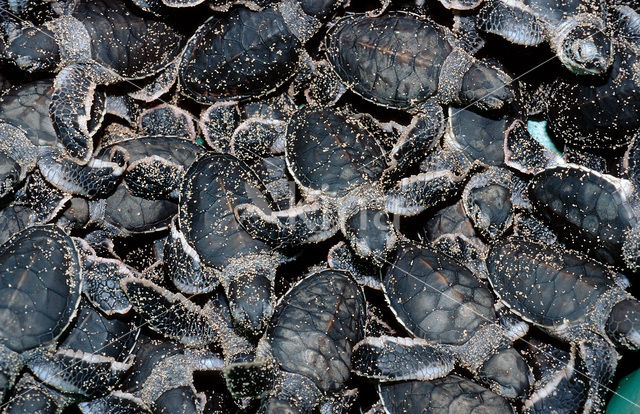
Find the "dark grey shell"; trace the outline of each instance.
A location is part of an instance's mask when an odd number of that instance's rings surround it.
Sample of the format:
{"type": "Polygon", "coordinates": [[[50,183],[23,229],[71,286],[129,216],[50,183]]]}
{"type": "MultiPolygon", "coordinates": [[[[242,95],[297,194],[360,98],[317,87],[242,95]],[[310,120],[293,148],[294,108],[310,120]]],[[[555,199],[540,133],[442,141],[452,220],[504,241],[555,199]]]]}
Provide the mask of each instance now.
{"type": "Polygon", "coordinates": [[[570,251],[562,251],[556,248],[515,237],[499,241],[491,248],[487,261],[490,281],[495,292],[508,307],[527,320],[542,326],[551,327],[567,324],[575,325],[584,321],[587,312],[605,291],[617,285],[610,272],[597,262],[581,257],[570,251]]]}
{"type": "Polygon", "coordinates": [[[379,393],[386,412],[390,414],[422,413],[439,414],[493,414],[514,413],[513,409],[505,399],[485,388],[465,378],[455,375],[450,375],[444,378],[428,381],[413,381],[379,384],[379,393]]]}
{"type": "Polygon", "coordinates": [[[507,126],[507,116],[490,116],[482,114],[463,108],[449,107],[448,123],[445,141],[447,145],[452,146],[466,155],[471,162],[477,160],[488,166],[502,166],[504,162],[504,139],[507,126]]]}
{"type": "Polygon", "coordinates": [[[34,145],[57,145],[58,139],[49,115],[49,107],[53,90],[53,81],[49,80],[42,80],[25,84],[10,90],[0,98],[0,118],[13,125],[22,128],[26,133],[26,135],[34,145]]]}
{"type": "Polygon", "coordinates": [[[337,21],[327,34],[327,56],[337,74],[345,84],[350,85],[353,91],[367,99],[386,106],[402,109],[410,108],[417,103],[425,101],[436,93],[441,66],[453,48],[444,29],[428,20],[407,14],[392,13],[376,18],[365,16],[349,16],[337,21]]]}
{"type": "Polygon", "coordinates": [[[244,203],[263,203],[257,205],[264,205],[264,201],[254,199],[262,194],[264,190],[256,175],[242,162],[231,155],[212,153],[208,153],[197,160],[186,173],[181,190],[179,212],[179,226],[187,241],[198,253],[203,263],[219,270],[227,265],[230,259],[253,253],[258,254],[269,250],[268,246],[262,242],[255,240],[237,223],[234,213],[235,206],[244,203]]]}
{"type": "Polygon", "coordinates": [[[607,72],[606,77],[598,82],[585,83],[556,81],[550,90],[547,106],[548,125],[553,134],[563,139],[568,146],[599,152],[604,148],[616,149],[628,145],[634,133],[640,125],[640,82],[636,75],[640,57],[637,46],[617,41],[614,45],[614,58],[611,70],[607,72]]]}
{"type": "Polygon", "coordinates": [[[320,191],[324,194],[340,197],[359,185],[377,181],[385,168],[383,151],[374,138],[367,130],[349,121],[342,116],[329,109],[305,111],[297,112],[290,122],[287,132],[286,157],[289,170],[298,183],[308,191],[320,191]]]}
{"type": "Polygon", "coordinates": [[[296,66],[300,42],[287,27],[280,13],[272,7],[256,12],[243,8],[238,8],[222,18],[213,17],[203,24],[189,41],[183,54],[179,77],[183,92],[197,102],[208,103],[230,98],[241,99],[260,96],[280,85],[292,75],[296,66]]]}
{"type": "Polygon", "coordinates": [[[277,308],[273,319],[274,323],[267,331],[267,338],[272,347],[273,354],[284,371],[300,374],[309,379],[323,392],[335,392],[341,389],[348,378],[351,370],[351,349],[364,336],[365,301],[363,293],[357,285],[346,273],[332,270],[323,270],[306,278],[293,287],[282,299],[277,308]]]}
{"type": "Polygon", "coordinates": [[[80,2],[76,7],[73,16],[82,22],[88,32],[91,39],[92,59],[106,67],[112,69],[120,75],[126,78],[137,78],[150,75],[162,69],[177,57],[181,50],[181,35],[162,22],[153,20],[147,17],[142,18],[132,13],[123,3],[116,1],[93,0],[80,2]]]}
{"type": "Polygon", "coordinates": [[[627,189],[623,186],[625,182],[610,176],[605,176],[592,170],[580,167],[562,166],[545,170],[534,176],[529,186],[529,197],[534,207],[549,225],[557,229],[558,237],[572,247],[582,251],[592,251],[598,259],[610,262],[621,261],[622,249],[627,231],[638,224],[638,216],[629,198],[631,194],[630,183],[627,182],[627,189]]]}
{"type": "Polygon", "coordinates": [[[72,241],[63,231],[54,226],[34,226],[17,234],[0,248],[1,277],[0,316],[0,338],[3,344],[13,351],[20,352],[31,349],[51,341],[58,337],[67,326],[74,314],[80,298],[81,288],[81,268],[77,250],[72,241]]]}
{"type": "MultiPolygon", "coordinates": [[[[104,218],[107,222],[125,230],[130,233],[137,233],[160,230],[167,227],[171,219],[177,212],[177,205],[174,201],[161,199],[153,200],[135,196],[129,192],[126,186],[121,183],[111,195],[104,200],[104,218]]],[[[121,147],[129,153],[129,163],[153,155],[161,157],[175,164],[180,165],[186,168],[192,164],[196,158],[204,149],[193,142],[180,138],[158,137],[139,137],[115,143],[103,148],[95,158],[108,161],[111,151],[116,147],[121,147]]]]}
{"type": "Polygon", "coordinates": [[[493,295],[470,271],[430,249],[405,244],[400,246],[394,263],[387,271],[384,280],[385,289],[390,305],[402,324],[411,332],[418,337],[446,344],[463,344],[482,326],[488,322],[496,320],[493,295]]]}

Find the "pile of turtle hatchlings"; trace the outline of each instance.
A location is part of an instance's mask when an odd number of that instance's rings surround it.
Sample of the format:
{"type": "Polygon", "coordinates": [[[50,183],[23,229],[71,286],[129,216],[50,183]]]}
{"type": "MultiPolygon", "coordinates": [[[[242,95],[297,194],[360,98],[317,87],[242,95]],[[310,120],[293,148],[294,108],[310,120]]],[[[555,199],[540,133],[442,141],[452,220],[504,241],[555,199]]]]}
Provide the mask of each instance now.
{"type": "Polygon", "coordinates": [[[632,294],[640,264],[640,13],[628,0],[448,0],[376,2],[332,0],[0,0],[0,197],[0,410],[4,413],[477,413],[603,413],[617,380],[639,367],[632,351],[640,348],[640,303],[632,294]],[[546,125],[547,143],[529,133],[546,125]]]}

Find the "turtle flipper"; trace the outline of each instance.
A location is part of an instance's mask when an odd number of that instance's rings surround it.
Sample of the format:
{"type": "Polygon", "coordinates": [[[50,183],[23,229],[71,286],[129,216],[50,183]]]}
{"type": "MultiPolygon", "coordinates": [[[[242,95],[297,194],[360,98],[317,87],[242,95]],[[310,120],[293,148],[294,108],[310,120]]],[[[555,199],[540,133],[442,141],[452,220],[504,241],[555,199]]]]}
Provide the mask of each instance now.
{"type": "Polygon", "coordinates": [[[218,336],[212,326],[206,313],[198,306],[179,293],[173,293],[147,280],[133,277],[122,278],[120,284],[135,310],[142,315],[150,328],[164,335],[169,338],[177,340],[188,346],[204,346],[217,340],[218,336]]]}
{"type": "Polygon", "coordinates": [[[119,281],[124,278],[134,276],[131,270],[118,260],[102,258],[97,256],[85,256],[83,260],[83,291],[85,295],[94,306],[107,315],[120,314],[127,313],[131,308],[131,303],[120,287],[119,281]]]}
{"type": "Polygon", "coordinates": [[[434,207],[446,200],[450,194],[458,190],[462,182],[462,177],[458,177],[450,170],[439,171],[422,173],[402,179],[395,188],[389,191],[386,197],[385,204],[386,209],[389,213],[410,216],[416,215],[429,208],[434,207]]]}
{"type": "Polygon", "coordinates": [[[102,414],[107,412],[121,414],[147,414],[152,412],[141,399],[132,394],[119,391],[114,391],[107,395],[90,401],[83,402],[78,404],[78,407],[83,414],[102,414]]]}
{"type": "Polygon", "coordinates": [[[311,243],[323,241],[336,234],[338,230],[337,215],[334,210],[323,208],[322,203],[314,203],[279,211],[274,211],[267,215],[260,207],[249,204],[241,204],[236,207],[235,211],[238,221],[242,226],[252,237],[282,246],[294,246],[301,243],[311,243]]]}
{"type": "Polygon", "coordinates": [[[91,198],[108,195],[117,186],[125,169],[122,165],[112,162],[92,159],[85,165],[79,165],[71,159],[58,147],[46,147],[40,149],[38,166],[42,174],[49,183],[62,191],[91,198]]]}
{"type": "Polygon", "coordinates": [[[370,269],[363,263],[358,262],[348,247],[344,242],[341,242],[331,248],[328,254],[327,262],[330,268],[336,270],[344,270],[349,272],[360,286],[366,286],[378,290],[382,290],[383,288],[379,269],[370,269]]]}
{"type": "Polygon", "coordinates": [[[134,162],[129,166],[125,175],[125,181],[131,194],[140,197],[150,199],[177,199],[180,185],[184,175],[184,168],[180,165],[174,163],[154,154],[153,156],[143,158],[134,162]]]}
{"type": "MultiPolygon", "coordinates": [[[[472,55],[484,47],[485,41],[480,35],[477,29],[478,21],[474,16],[460,15],[454,15],[454,22],[452,30],[466,51],[467,51],[472,55]]],[[[472,3],[472,1],[466,0],[462,0],[465,2],[472,3]]],[[[476,6],[479,2],[475,2],[476,6]]]]}
{"type": "Polygon", "coordinates": [[[498,35],[513,43],[528,46],[533,46],[542,43],[545,39],[544,29],[533,15],[523,10],[513,7],[507,6],[506,2],[498,1],[490,1],[480,10],[479,17],[481,24],[481,29],[489,33],[498,35]]]}
{"type": "Polygon", "coordinates": [[[404,176],[404,173],[422,159],[426,153],[430,152],[436,144],[443,133],[445,128],[445,120],[442,107],[435,103],[427,103],[422,105],[422,113],[414,118],[411,123],[405,130],[391,150],[389,155],[391,160],[391,165],[387,171],[385,171],[385,175],[393,175],[404,176]],[[395,174],[391,174],[392,170],[395,174]]]}
{"type": "Polygon", "coordinates": [[[67,394],[61,393],[43,384],[35,378],[30,373],[25,373],[16,386],[15,393],[13,397],[3,405],[3,413],[9,414],[20,413],[45,413],[62,412],[64,408],[73,403],[73,397],[67,394]]]}
{"type": "Polygon", "coordinates": [[[353,371],[362,377],[374,378],[380,381],[419,380],[429,380],[446,376],[454,367],[454,360],[453,356],[428,344],[426,341],[418,339],[387,337],[366,337],[354,347],[352,359],[353,371]]]}
{"type": "Polygon", "coordinates": [[[177,79],[180,61],[179,59],[169,65],[147,85],[135,92],[130,93],[130,96],[135,99],[147,102],[151,102],[159,98],[170,90],[175,83],[177,79]]]}
{"type": "Polygon", "coordinates": [[[640,15],[635,10],[628,6],[617,6],[613,8],[617,14],[616,18],[618,33],[624,34],[625,41],[632,43],[635,45],[640,45],[640,15]]]}
{"type": "Polygon", "coordinates": [[[583,412],[588,413],[592,412],[597,413],[602,412],[605,403],[604,396],[608,385],[612,379],[617,365],[617,361],[619,357],[615,349],[611,344],[601,337],[597,335],[592,335],[591,337],[582,339],[579,344],[580,356],[586,367],[586,374],[589,378],[589,388],[583,412]]]}
{"type": "Polygon", "coordinates": [[[54,89],[49,110],[52,122],[60,141],[73,159],[82,164],[86,164],[92,156],[93,150],[93,143],[89,128],[89,122],[92,112],[91,108],[96,85],[115,80],[117,75],[96,64],[78,63],[64,67],[56,77],[54,83],[54,89]]]}
{"type": "Polygon", "coordinates": [[[27,364],[30,370],[43,382],[61,391],[90,395],[96,392],[103,391],[114,384],[122,374],[132,366],[133,360],[118,362],[112,357],[65,349],[60,349],[51,355],[47,352],[37,352],[29,358],[27,364]]]}

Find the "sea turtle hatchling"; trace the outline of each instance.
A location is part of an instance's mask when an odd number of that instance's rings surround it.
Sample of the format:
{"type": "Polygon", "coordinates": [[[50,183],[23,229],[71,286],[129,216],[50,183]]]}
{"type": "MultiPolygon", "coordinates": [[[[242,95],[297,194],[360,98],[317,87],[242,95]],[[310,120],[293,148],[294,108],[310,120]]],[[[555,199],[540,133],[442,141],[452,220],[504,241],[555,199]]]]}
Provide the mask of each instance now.
{"type": "Polygon", "coordinates": [[[229,154],[207,153],[198,158],[186,172],[180,190],[178,216],[172,221],[169,240],[165,246],[165,266],[168,277],[180,291],[190,294],[210,292],[221,284],[228,298],[234,321],[242,328],[254,334],[260,332],[272,313],[275,300],[274,281],[277,267],[289,258],[265,243],[254,239],[239,225],[234,214],[235,207],[241,204],[257,205],[270,209],[270,200],[265,195],[265,187],[256,175],[246,164],[229,154]]]}
{"type": "Polygon", "coordinates": [[[383,280],[385,297],[391,309],[401,325],[405,327],[411,337],[367,337],[354,347],[353,368],[358,375],[383,382],[405,380],[429,380],[445,376],[453,369],[456,362],[468,370],[478,379],[487,384],[496,393],[513,399],[527,393],[530,383],[530,371],[523,358],[511,345],[513,341],[526,333],[527,329],[523,323],[515,323],[508,326],[501,325],[493,306],[495,302],[490,290],[469,271],[455,262],[429,248],[404,243],[399,246],[396,259],[388,269],[383,280]]]}
{"type": "Polygon", "coordinates": [[[294,246],[324,241],[341,230],[358,256],[373,260],[380,265],[393,248],[397,237],[391,219],[384,209],[384,190],[381,183],[381,176],[386,166],[384,153],[374,136],[356,122],[332,109],[312,109],[298,111],[289,122],[285,150],[287,167],[305,197],[305,203],[279,211],[268,211],[257,205],[240,204],[235,208],[239,222],[253,236],[277,246],[294,246]]]}
{"type": "MultiPolygon", "coordinates": [[[[328,31],[325,41],[326,54],[337,79],[358,95],[381,106],[404,110],[419,114],[411,127],[414,133],[407,134],[407,142],[399,142],[391,153],[408,151],[404,147],[408,145],[411,155],[421,154],[424,148],[430,146],[435,134],[442,130],[444,115],[440,105],[451,104],[473,105],[481,109],[498,109],[513,98],[509,77],[500,70],[469,55],[449,30],[429,20],[412,14],[395,12],[377,18],[364,15],[351,15],[338,20],[328,31]]],[[[394,159],[402,158],[398,154],[394,159]]]]}
{"type": "Polygon", "coordinates": [[[260,413],[289,412],[310,413],[341,391],[351,373],[351,352],[354,345],[363,337],[366,312],[364,295],[359,286],[344,272],[320,269],[312,272],[294,286],[280,299],[272,320],[264,336],[259,343],[255,361],[229,365],[224,370],[227,384],[232,394],[263,397],[260,413]]]}
{"type": "Polygon", "coordinates": [[[88,125],[94,93],[97,85],[113,83],[126,79],[144,78],[163,70],[176,59],[181,50],[182,36],[162,22],[136,15],[121,1],[75,1],[69,13],[47,22],[41,26],[26,27],[21,32],[13,34],[6,47],[6,55],[20,68],[27,71],[45,70],[57,72],[52,99],[49,112],[58,137],[70,156],[81,164],[87,164],[93,152],[93,144],[88,125]]]}
{"type": "Polygon", "coordinates": [[[533,177],[529,185],[529,197],[535,210],[549,226],[556,229],[559,239],[570,246],[593,256],[597,259],[606,263],[624,265],[631,269],[637,269],[639,265],[640,233],[639,218],[637,210],[637,191],[631,181],[600,173],[581,166],[568,165],[545,169],[533,177]]]}
{"type": "Polygon", "coordinates": [[[426,408],[430,414],[513,414],[514,410],[504,398],[477,384],[467,379],[457,375],[452,374],[445,377],[428,381],[407,381],[379,384],[378,391],[386,414],[402,414],[423,412],[426,408]]]}
{"type": "Polygon", "coordinates": [[[513,312],[557,338],[577,345],[589,379],[588,397],[583,412],[600,412],[603,402],[601,393],[612,378],[619,357],[615,349],[614,342],[633,350],[640,349],[640,303],[621,287],[615,273],[595,261],[585,258],[571,251],[511,236],[498,242],[492,247],[487,260],[490,281],[494,291],[502,302],[513,312]]]}
{"type": "MultiPolygon", "coordinates": [[[[56,136],[49,114],[49,107],[53,91],[52,81],[42,80],[20,85],[10,89],[0,99],[0,133],[2,137],[2,144],[0,148],[0,161],[2,168],[0,175],[0,196],[5,195],[16,187],[32,171],[37,168],[52,185],[68,193],[91,197],[109,193],[120,180],[124,170],[123,166],[106,159],[100,161],[93,159],[85,166],[79,165],[65,155],[64,150],[58,147],[56,136]]],[[[92,116],[89,125],[91,135],[99,125],[107,104],[106,97],[102,94],[97,94],[92,110],[92,116]]]]}
{"type": "Polygon", "coordinates": [[[323,21],[334,13],[343,0],[283,0],[261,11],[253,11],[242,7],[233,9],[230,13],[222,16],[215,16],[206,21],[189,40],[182,55],[179,70],[180,89],[182,93],[201,103],[211,103],[228,99],[239,100],[260,97],[276,89],[293,76],[304,51],[303,45],[321,28],[323,21]]]}
{"type": "Polygon", "coordinates": [[[477,25],[481,30],[500,36],[513,43],[528,46],[534,46],[546,41],[564,66],[574,73],[581,74],[603,74],[610,68],[613,58],[612,39],[608,33],[607,20],[608,4],[603,0],[573,0],[560,2],[541,0],[524,1],[492,0],[484,3],[477,16],[477,25]]]}
{"type": "Polygon", "coordinates": [[[80,299],[82,286],[81,265],[77,249],[70,237],[57,227],[47,225],[30,227],[16,234],[1,247],[0,258],[2,265],[2,276],[0,280],[2,296],[0,312],[0,349],[0,393],[4,394],[12,385],[23,364],[28,361],[30,353],[37,353],[40,348],[55,341],[67,327],[75,315],[80,299]]]}

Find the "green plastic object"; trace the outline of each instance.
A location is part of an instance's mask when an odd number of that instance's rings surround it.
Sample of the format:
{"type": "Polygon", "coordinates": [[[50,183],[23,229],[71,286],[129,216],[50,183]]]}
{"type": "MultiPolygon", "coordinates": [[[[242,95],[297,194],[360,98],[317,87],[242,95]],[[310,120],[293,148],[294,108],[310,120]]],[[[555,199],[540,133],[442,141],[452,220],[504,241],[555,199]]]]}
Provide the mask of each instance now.
{"type": "Polygon", "coordinates": [[[203,146],[205,145],[205,142],[203,138],[202,137],[198,137],[196,140],[196,144],[203,146]]]}
{"type": "Polygon", "coordinates": [[[551,139],[546,129],[547,123],[546,121],[537,121],[527,120],[527,127],[529,134],[546,148],[551,151],[556,153],[562,156],[562,154],[557,148],[551,139]]]}
{"type": "Polygon", "coordinates": [[[606,414],[640,414],[640,368],[624,378],[620,381],[615,393],[611,398],[607,407],[606,414]]]}

